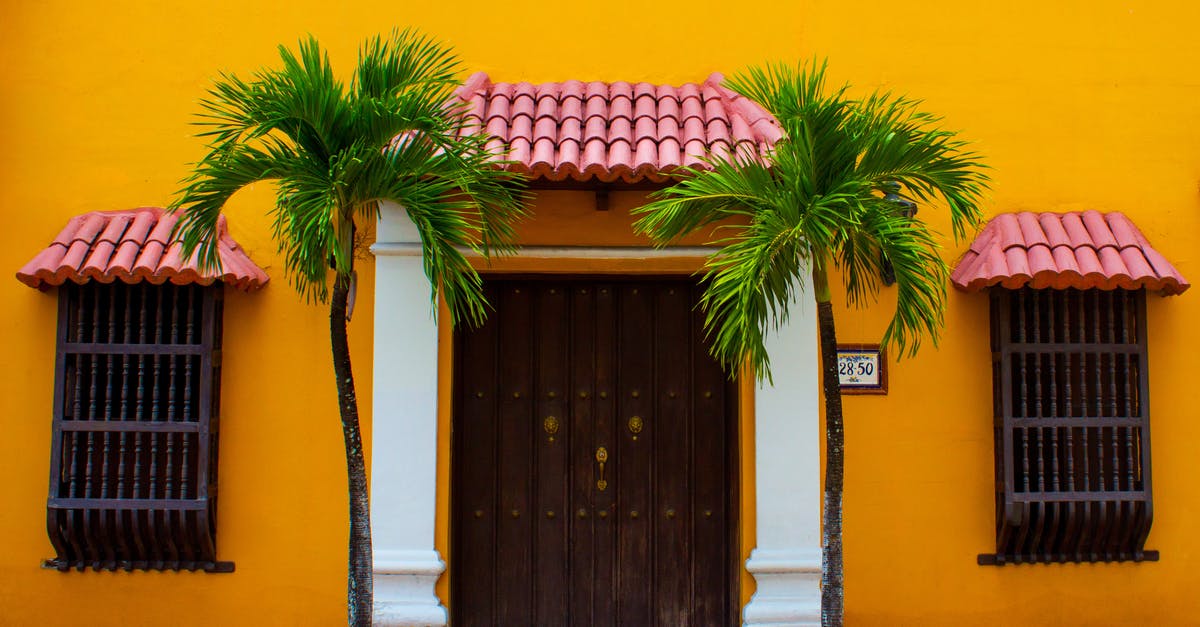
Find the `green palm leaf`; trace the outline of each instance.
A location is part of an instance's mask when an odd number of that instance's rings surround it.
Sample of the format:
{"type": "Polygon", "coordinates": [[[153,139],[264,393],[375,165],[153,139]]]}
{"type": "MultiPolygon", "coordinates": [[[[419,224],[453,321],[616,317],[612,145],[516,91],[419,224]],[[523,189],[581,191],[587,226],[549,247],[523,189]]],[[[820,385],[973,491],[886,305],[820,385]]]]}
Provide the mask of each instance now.
{"type": "Polygon", "coordinates": [[[363,453],[345,319],[354,269],[355,224],[376,222],[382,202],[395,202],[405,209],[421,238],[424,271],[429,280],[432,304],[440,291],[449,306],[452,322],[480,323],[487,312],[481,280],[466,256],[469,251],[489,255],[515,250],[515,223],[526,215],[520,182],[500,167],[486,149],[486,138],[465,132],[462,112],[453,96],[460,63],[449,49],[410,30],[368,40],[360,50],[359,63],[348,87],[335,76],[329,58],[313,37],[301,41],[296,50],[280,46],[280,67],[258,71],[249,80],[222,74],[201,104],[198,135],[208,141],[208,153],[197,164],[171,208],[181,214],[176,233],[182,240],[185,255],[197,254],[203,268],[218,268],[217,227],[220,212],[233,193],[257,181],[274,181],[273,232],[289,279],[309,301],[329,302],[333,356],[350,489],[349,623],[370,624],[372,603],[370,523],[363,453]]]}
{"type": "Polygon", "coordinates": [[[761,377],[770,378],[769,356],[762,343],[763,333],[786,320],[786,308],[804,284],[804,275],[814,269],[840,272],[852,305],[872,303],[880,288],[880,274],[885,261],[895,268],[899,303],[883,339],[904,355],[914,354],[925,336],[937,342],[944,307],[946,267],[938,252],[938,236],[922,221],[903,217],[900,205],[882,200],[886,185],[898,183],[907,195],[923,203],[942,202],[949,211],[955,236],[962,236],[980,221],[979,199],[988,182],[978,156],[953,134],[938,127],[939,119],[918,110],[918,102],[879,91],[859,101],[847,97],[847,87],[827,88],[824,63],[792,66],[778,64],[749,70],[726,81],[729,88],[758,102],[777,119],[785,135],[763,159],[744,157],[708,163],[709,169],[682,171],[682,181],[654,195],[650,203],[636,210],[635,228],[662,246],[721,220],[741,221],[742,227],[721,230],[721,251],[705,265],[706,292],[702,301],[714,354],[733,372],[747,359],[761,377]]]}
{"type": "Polygon", "coordinates": [[[718,227],[720,252],[708,258],[704,271],[705,290],[700,301],[713,354],[732,375],[748,362],[760,378],[771,379],[770,360],[763,337],[786,321],[789,309],[806,290],[817,300],[826,418],[826,474],[823,517],[822,624],[842,624],[841,500],[844,444],[840,389],[837,374],[835,326],[830,301],[829,274],[841,274],[850,304],[862,306],[876,299],[885,267],[891,267],[897,290],[897,307],[881,341],[904,355],[914,355],[926,336],[936,343],[943,321],[948,270],[941,257],[938,236],[885,193],[897,187],[922,203],[943,203],[950,213],[953,234],[959,238],[980,222],[979,198],[988,181],[978,156],[953,134],[938,127],[939,119],[918,110],[918,102],[879,91],[859,101],[847,97],[847,87],[827,88],[824,64],[754,68],[727,81],[730,88],[760,103],[778,120],[784,136],[764,155],[709,162],[707,169],[685,169],[679,182],[653,196],[650,203],[636,210],[635,228],[663,247],[694,231],[728,220],[736,226],[718,227]]]}
{"type": "Polygon", "coordinates": [[[524,197],[515,176],[495,166],[495,157],[485,150],[486,138],[466,133],[453,94],[461,64],[448,48],[411,30],[368,40],[361,48],[359,62],[349,88],[336,78],[328,56],[313,38],[302,40],[296,50],[280,46],[281,68],[258,71],[249,81],[223,74],[201,103],[198,135],[209,141],[209,153],[198,163],[172,208],[183,213],[178,229],[187,255],[198,250],[201,264],[216,268],[216,219],[231,194],[251,183],[269,179],[278,182],[273,228],[290,281],[310,300],[326,302],[332,280],[352,272],[354,222],[377,220],[380,202],[393,201],[405,207],[421,235],[432,298],[441,286],[455,321],[479,322],[486,307],[479,278],[462,252],[463,248],[486,255],[514,250],[514,224],[525,216],[524,197]]]}

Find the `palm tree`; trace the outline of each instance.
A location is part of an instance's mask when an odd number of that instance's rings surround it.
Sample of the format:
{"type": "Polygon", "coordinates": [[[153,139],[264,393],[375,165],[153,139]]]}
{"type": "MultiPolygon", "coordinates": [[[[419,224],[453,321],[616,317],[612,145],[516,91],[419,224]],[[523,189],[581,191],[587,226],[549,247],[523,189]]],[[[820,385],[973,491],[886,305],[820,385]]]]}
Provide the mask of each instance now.
{"type": "Polygon", "coordinates": [[[381,201],[401,204],[420,232],[425,270],[434,302],[440,289],[455,322],[479,323],[486,314],[480,279],[462,252],[470,249],[485,255],[512,250],[514,223],[524,215],[522,192],[515,190],[513,177],[496,167],[484,146],[486,138],[464,133],[461,112],[451,105],[460,63],[449,49],[421,35],[406,31],[368,40],[360,49],[358,66],[347,88],[334,75],[327,55],[312,37],[300,42],[298,53],[280,45],[282,68],[260,70],[248,81],[224,74],[201,103],[200,136],[209,140],[209,152],[197,165],[172,207],[182,212],[178,228],[187,255],[197,252],[203,265],[217,266],[216,228],[219,212],[233,193],[253,182],[271,180],[277,183],[276,203],[272,211],[275,239],[285,259],[285,271],[298,291],[311,302],[329,303],[332,352],[348,472],[350,522],[348,596],[349,625],[370,625],[372,608],[372,558],[368,497],[356,397],[347,337],[347,310],[354,282],[355,224],[377,220],[381,201]]]}
{"type": "Polygon", "coordinates": [[[761,378],[770,378],[769,359],[763,340],[764,333],[784,322],[808,275],[817,305],[826,424],[826,471],[824,482],[822,585],[822,625],[841,625],[843,616],[843,587],[841,521],[843,478],[843,419],[836,355],[836,338],[830,286],[831,272],[840,274],[851,304],[860,305],[877,296],[885,269],[891,266],[897,290],[896,311],[882,338],[902,355],[915,354],[925,334],[936,342],[943,320],[947,273],[936,234],[904,208],[908,202],[889,191],[901,190],[918,201],[942,201],[949,211],[956,239],[980,221],[979,199],[988,182],[977,157],[953,133],[937,128],[938,119],[917,110],[918,102],[880,92],[858,101],[847,97],[847,86],[826,90],[824,63],[793,67],[777,65],[749,71],[728,81],[729,88],[760,103],[779,120],[784,136],[764,155],[737,153],[727,160],[710,160],[706,169],[685,169],[679,182],[655,194],[634,227],[662,246],[703,227],[727,220],[739,225],[720,227],[727,235],[716,242],[722,249],[707,260],[704,273],[706,287],[700,303],[713,354],[731,373],[748,362],[761,378]]]}

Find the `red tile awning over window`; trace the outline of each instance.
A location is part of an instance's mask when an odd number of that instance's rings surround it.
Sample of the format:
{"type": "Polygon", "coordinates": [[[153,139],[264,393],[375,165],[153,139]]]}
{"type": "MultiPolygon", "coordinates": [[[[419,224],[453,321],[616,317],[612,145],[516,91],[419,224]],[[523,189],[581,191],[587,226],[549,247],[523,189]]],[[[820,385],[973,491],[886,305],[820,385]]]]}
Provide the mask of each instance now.
{"type": "Polygon", "coordinates": [[[218,271],[201,271],[195,256],[184,260],[180,241],[168,242],[178,217],[159,208],[148,207],[129,210],[92,212],[73,217],[54,241],[17,272],[17,279],[30,286],[39,289],[61,285],[68,280],[83,284],[92,279],[106,284],[118,279],[126,283],[140,282],[208,285],[218,280],[243,290],[258,289],[268,282],[269,276],[251,260],[229,234],[225,218],[221,216],[218,223],[219,240],[218,249],[222,268],[218,271]]]}
{"type": "Polygon", "coordinates": [[[1020,212],[997,215],[986,225],[952,273],[951,279],[955,286],[966,291],[977,291],[993,286],[1015,289],[1027,286],[1037,289],[1145,289],[1168,295],[1181,294],[1190,285],[1166,258],[1156,251],[1130,219],[1120,212],[1103,213],[1094,211],[1055,213],[1020,212]]]}
{"type": "Polygon", "coordinates": [[[536,178],[553,181],[594,179],[604,182],[664,181],[671,170],[683,166],[703,167],[703,157],[726,158],[731,152],[759,156],[783,135],[776,120],[756,103],[722,86],[723,76],[715,73],[704,82],[674,86],[645,83],[606,82],[492,83],[485,73],[476,73],[456,93],[466,104],[467,131],[492,135],[491,150],[514,163],[509,168],[536,178]]]}

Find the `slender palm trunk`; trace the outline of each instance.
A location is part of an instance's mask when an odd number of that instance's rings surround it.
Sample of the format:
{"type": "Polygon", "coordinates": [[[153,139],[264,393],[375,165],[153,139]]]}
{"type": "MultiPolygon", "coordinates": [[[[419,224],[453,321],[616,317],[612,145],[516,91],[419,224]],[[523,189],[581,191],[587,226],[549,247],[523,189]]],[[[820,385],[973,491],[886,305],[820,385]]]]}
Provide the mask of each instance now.
{"type": "Polygon", "coordinates": [[[331,299],[330,320],[331,342],[348,471],[350,529],[348,570],[348,624],[356,627],[369,626],[372,620],[373,588],[372,577],[372,554],[368,494],[356,396],[349,350],[346,315],[350,283],[350,275],[339,275],[336,279],[331,299]]]}
{"type": "Polygon", "coordinates": [[[813,271],[814,288],[816,293],[826,425],[826,465],[824,483],[824,503],[822,543],[821,621],[823,627],[841,627],[844,619],[843,561],[842,548],[842,504],[844,461],[844,431],[836,348],[837,344],[834,319],[827,276],[823,268],[813,271]]]}

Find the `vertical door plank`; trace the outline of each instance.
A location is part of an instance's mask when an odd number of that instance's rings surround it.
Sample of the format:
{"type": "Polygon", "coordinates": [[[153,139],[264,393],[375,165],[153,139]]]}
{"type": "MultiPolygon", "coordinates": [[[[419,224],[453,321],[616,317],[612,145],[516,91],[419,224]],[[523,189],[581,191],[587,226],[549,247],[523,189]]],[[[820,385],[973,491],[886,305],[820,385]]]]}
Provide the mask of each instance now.
{"type": "Polygon", "coordinates": [[[653,297],[647,284],[636,283],[620,286],[619,319],[617,414],[615,441],[609,441],[610,460],[609,471],[610,490],[618,490],[618,542],[617,623],[621,625],[653,625],[653,558],[650,532],[653,527],[654,511],[649,492],[653,480],[650,454],[656,430],[651,423],[636,442],[618,432],[624,423],[633,415],[654,418],[649,411],[653,408],[653,361],[655,341],[653,323],[653,297]]]}
{"type": "Polygon", "coordinates": [[[496,587],[497,623],[503,625],[528,624],[532,614],[531,599],[533,586],[531,556],[533,522],[536,518],[530,492],[533,449],[533,337],[532,301],[528,284],[501,282],[499,298],[499,353],[501,360],[499,371],[499,456],[496,467],[499,480],[496,549],[497,568],[496,587]]]}
{"type": "MultiPolygon", "coordinates": [[[[563,444],[569,447],[567,470],[569,477],[569,503],[563,516],[570,530],[569,549],[569,577],[564,583],[569,592],[570,624],[591,625],[595,577],[593,570],[593,526],[596,521],[592,498],[595,480],[589,460],[595,449],[593,435],[597,389],[596,348],[597,319],[599,306],[594,285],[583,284],[572,287],[570,300],[570,340],[571,348],[569,401],[570,415],[563,444]]],[[[613,321],[608,307],[608,322],[613,321]]],[[[607,576],[602,581],[611,581],[607,576]]]]}
{"type": "MultiPolygon", "coordinates": [[[[697,309],[692,316],[692,339],[690,343],[693,363],[693,388],[690,397],[693,427],[692,473],[694,505],[693,534],[695,557],[691,574],[695,597],[693,608],[694,624],[701,625],[727,624],[730,620],[731,535],[729,531],[731,501],[729,497],[727,448],[735,446],[736,438],[726,439],[727,424],[736,423],[727,416],[726,389],[726,375],[710,355],[703,334],[703,314],[697,309]]],[[[694,298],[698,298],[699,288],[694,286],[694,298]]]]}
{"type": "MultiPolygon", "coordinates": [[[[453,574],[451,607],[456,625],[489,625],[495,622],[493,596],[495,563],[494,559],[496,507],[495,457],[497,397],[496,393],[497,331],[496,316],[492,316],[477,330],[458,333],[456,367],[458,374],[458,384],[455,391],[458,409],[453,431],[458,451],[453,499],[455,505],[456,541],[452,551],[452,559],[457,567],[453,574]]],[[[490,302],[495,302],[496,290],[489,285],[485,292],[490,302]]]]}
{"type": "MultiPolygon", "coordinates": [[[[686,625],[690,623],[691,605],[690,497],[689,490],[691,435],[689,425],[689,377],[692,337],[690,333],[689,288],[685,282],[663,282],[653,288],[656,307],[654,322],[655,346],[654,362],[655,392],[652,402],[655,409],[652,421],[647,420],[640,437],[649,436],[654,443],[653,456],[655,483],[653,494],[654,563],[653,582],[657,625],[686,625]]],[[[639,436],[627,428],[622,435],[628,440],[639,436]]]]}
{"type": "Polygon", "coordinates": [[[588,477],[586,488],[592,507],[588,514],[592,521],[592,543],[594,552],[592,626],[610,626],[619,624],[617,614],[617,533],[620,517],[616,497],[619,484],[611,458],[604,478],[612,484],[606,491],[597,491],[598,468],[594,453],[599,446],[606,446],[611,452],[619,386],[617,360],[618,326],[617,285],[601,283],[594,286],[596,302],[595,312],[595,385],[593,433],[584,456],[572,461],[576,468],[588,477]]]}
{"type": "Polygon", "coordinates": [[[551,283],[547,285],[530,285],[530,291],[536,291],[534,322],[535,353],[537,365],[536,412],[533,423],[536,456],[535,471],[532,478],[536,495],[536,505],[531,512],[534,529],[534,625],[569,625],[567,602],[568,578],[567,531],[570,512],[566,511],[568,433],[566,427],[566,406],[570,391],[567,380],[571,352],[568,343],[567,296],[562,285],[551,283]]]}

